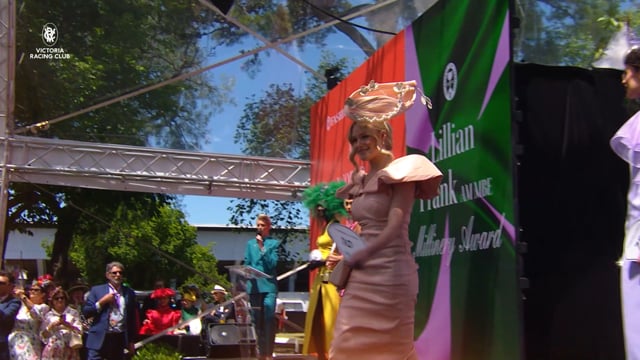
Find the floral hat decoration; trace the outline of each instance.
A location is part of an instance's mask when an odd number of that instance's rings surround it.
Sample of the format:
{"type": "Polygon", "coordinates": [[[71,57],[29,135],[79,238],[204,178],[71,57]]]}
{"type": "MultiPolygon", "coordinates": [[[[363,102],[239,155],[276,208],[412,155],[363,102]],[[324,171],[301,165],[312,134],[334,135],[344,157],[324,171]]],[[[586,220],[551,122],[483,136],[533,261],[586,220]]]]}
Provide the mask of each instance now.
{"type": "Polygon", "coordinates": [[[53,285],[53,276],[49,274],[45,274],[40,276],[33,280],[32,285],[33,286],[37,286],[43,288],[48,286],[53,285]]]}
{"type": "Polygon", "coordinates": [[[38,277],[32,281],[30,288],[32,289],[36,288],[41,290],[45,295],[45,298],[49,296],[51,291],[55,288],[55,284],[53,280],[53,276],[49,274],[45,274],[38,277]]]}

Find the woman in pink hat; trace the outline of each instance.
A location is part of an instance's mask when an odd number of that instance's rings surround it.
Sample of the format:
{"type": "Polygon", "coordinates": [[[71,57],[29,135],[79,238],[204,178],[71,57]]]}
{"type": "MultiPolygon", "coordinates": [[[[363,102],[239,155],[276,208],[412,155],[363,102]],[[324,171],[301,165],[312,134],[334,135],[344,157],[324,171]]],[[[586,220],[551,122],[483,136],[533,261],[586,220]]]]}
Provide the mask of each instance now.
{"type": "MultiPolygon", "coordinates": [[[[379,84],[372,82],[353,92],[346,102],[344,112],[353,122],[347,135],[351,148],[349,158],[354,167],[350,183],[337,191],[337,196],[344,199],[353,199],[352,208],[353,219],[359,223],[365,247],[344,258],[352,269],[341,301],[336,320],[330,354],[331,360],[350,359],[386,360],[391,359],[417,359],[413,341],[415,309],[418,290],[417,265],[411,251],[412,244],[408,236],[408,226],[415,198],[429,199],[437,195],[442,173],[423,155],[415,154],[394,158],[392,151],[392,131],[388,120],[413,106],[417,90],[415,81],[379,84]]],[[[430,100],[423,95],[423,103],[428,106],[430,100]]]]}

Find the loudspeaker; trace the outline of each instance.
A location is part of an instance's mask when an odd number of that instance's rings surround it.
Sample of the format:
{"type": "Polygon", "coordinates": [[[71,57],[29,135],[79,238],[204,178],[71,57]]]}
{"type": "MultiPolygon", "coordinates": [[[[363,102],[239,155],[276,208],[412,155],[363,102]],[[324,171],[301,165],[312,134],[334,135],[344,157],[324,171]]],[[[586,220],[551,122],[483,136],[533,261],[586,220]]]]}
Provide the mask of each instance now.
{"type": "Polygon", "coordinates": [[[245,344],[255,343],[256,339],[256,334],[252,324],[218,324],[212,323],[207,325],[207,341],[209,345],[222,345],[245,344]]]}
{"type": "Polygon", "coordinates": [[[327,89],[330,90],[337,86],[340,81],[341,81],[340,74],[340,69],[337,67],[333,67],[325,70],[325,73],[327,89]]]}
{"type": "Polygon", "coordinates": [[[206,353],[209,358],[232,357],[245,357],[256,356],[257,352],[256,335],[253,324],[221,324],[209,323],[206,328],[206,353]]]}
{"type": "Polygon", "coordinates": [[[217,325],[209,328],[208,336],[210,345],[225,345],[238,344],[241,340],[241,336],[240,331],[237,326],[231,325],[217,325]]]}

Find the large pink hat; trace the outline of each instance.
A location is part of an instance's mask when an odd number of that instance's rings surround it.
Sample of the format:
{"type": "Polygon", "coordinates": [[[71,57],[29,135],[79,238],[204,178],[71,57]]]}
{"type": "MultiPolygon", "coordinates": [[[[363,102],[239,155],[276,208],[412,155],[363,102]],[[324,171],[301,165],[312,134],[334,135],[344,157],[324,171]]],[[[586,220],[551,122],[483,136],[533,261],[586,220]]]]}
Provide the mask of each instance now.
{"type": "Polygon", "coordinates": [[[397,115],[402,113],[410,108],[415,103],[416,92],[420,92],[421,98],[421,102],[427,107],[431,108],[431,100],[418,89],[414,80],[401,82],[379,83],[371,80],[369,84],[361,87],[350,95],[345,102],[344,113],[354,121],[386,121],[397,115]]]}

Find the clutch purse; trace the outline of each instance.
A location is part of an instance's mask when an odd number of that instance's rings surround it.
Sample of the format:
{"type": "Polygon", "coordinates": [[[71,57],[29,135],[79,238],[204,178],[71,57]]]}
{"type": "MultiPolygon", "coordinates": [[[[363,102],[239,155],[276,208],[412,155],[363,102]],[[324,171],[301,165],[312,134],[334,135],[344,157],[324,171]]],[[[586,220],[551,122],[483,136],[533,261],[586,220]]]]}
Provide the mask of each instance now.
{"type": "Polygon", "coordinates": [[[79,349],[83,347],[82,335],[73,331],[72,330],[69,345],[72,349],[79,349]]]}
{"type": "Polygon", "coordinates": [[[341,224],[335,222],[328,225],[327,230],[328,234],[337,246],[337,248],[341,254],[343,254],[346,259],[351,259],[352,254],[367,246],[363,239],[352,230],[341,224]]]}
{"type": "Polygon", "coordinates": [[[332,271],[329,276],[329,280],[328,281],[336,286],[339,291],[345,288],[348,281],[350,275],[351,269],[345,262],[344,260],[340,260],[336,265],[332,271]]]}

